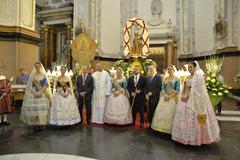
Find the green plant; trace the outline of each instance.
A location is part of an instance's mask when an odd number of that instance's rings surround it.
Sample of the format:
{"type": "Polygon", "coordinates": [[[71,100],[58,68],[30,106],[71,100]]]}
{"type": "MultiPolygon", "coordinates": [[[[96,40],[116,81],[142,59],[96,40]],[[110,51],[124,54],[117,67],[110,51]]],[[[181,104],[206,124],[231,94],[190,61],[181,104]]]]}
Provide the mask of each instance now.
{"type": "Polygon", "coordinates": [[[235,82],[237,82],[240,86],[240,71],[234,78],[235,82]]]}
{"type": "Polygon", "coordinates": [[[223,58],[218,58],[213,56],[206,60],[205,59],[206,63],[207,73],[205,81],[206,81],[206,86],[211,102],[214,107],[218,105],[216,104],[219,104],[223,97],[224,96],[230,96],[233,94],[228,90],[232,88],[228,86],[219,80],[219,73],[221,69],[223,62],[223,58]]]}
{"type": "Polygon", "coordinates": [[[147,67],[150,65],[156,65],[156,63],[151,59],[145,59],[138,57],[140,58],[131,58],[127,60],[129,61],[125,62],[124,60],[120,60],[116,62],[115,63],[113,66],[115,69],[119,67],[121,67],[124,72],[125,75],[127,79],[132,75],[133,75],[133,70],[135,65],[139,65],[141,69],[141,75],[146,76],[147,74],[147,67]]]}

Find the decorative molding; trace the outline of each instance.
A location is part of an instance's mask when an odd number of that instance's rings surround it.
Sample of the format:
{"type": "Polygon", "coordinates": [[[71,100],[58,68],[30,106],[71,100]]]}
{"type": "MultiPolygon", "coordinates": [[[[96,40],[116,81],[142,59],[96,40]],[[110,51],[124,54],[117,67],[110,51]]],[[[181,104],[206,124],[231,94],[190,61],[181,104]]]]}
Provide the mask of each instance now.
{"type": "Polygon", "coordinates": [[[36,38],[40,38],[39,34],[34,31],[32,31],[32,30],[21,27],[15,26],[4,26],[0,25],[0,32],[3,33],[15,33],[22,34],[32,37],[36,38]]]}
{"type": "Polygon", "coordinates": [[[41,41],[43,41],[39,38],[27,35],[22,33],[14,32],[0,32],[0,41],[15,41],[13,42],[19,41],[17,42],[22,42],[35,45],[39,46],[41,41]]]}
{"type": "Polygon", "coordinates": [[[106,57],[108,56],[96,56],[95,55],[94,60],[109,61],[114,62],[120,60],[127,60],[127,58],[123,57],[116,57],[116,54],[115,54],[111,56],[106,57]]]}
{"type": "Polygon", "coordinates": [[[51,17],[49,18],[53,17],[58,18],[58,17],[63,15],[66,16],[72,16],[73,12],[73,8],[72,6],[70,7],[61,8],[55,9],[51,9],[45,10],[38,12],[40,16],[40,19],[45,19],[51,17]]]}
{"type": "Polygon", "coordinates": [[[59,8],[71,5],[73,2],[73,0],[44,0],[43,3],[43,7],[48,9],[49,8],[59,8]]]}
{"type": "Polygon", "coordinates": [[[212,54],[199,56],[187,55],[180,55],[178,58],[178,59],[180,62],[183,61],[188,61],[186,62],[197,60],[197,61],[201,60],[205,60],[207,58],[211,56],[216,56],[223,57],[221,56],[228,57],[239,57],[240,55],[240,51],[221,51],[223,52],[219,52],[212,54]]]}
{"type": "Polygon", "coordinates": [[[56,19],[43,21],[43,25],[48,25],[63,24],[72,23],[72,19],[71,18],[67,18],[63,17],[62,19],[56,19]]]}

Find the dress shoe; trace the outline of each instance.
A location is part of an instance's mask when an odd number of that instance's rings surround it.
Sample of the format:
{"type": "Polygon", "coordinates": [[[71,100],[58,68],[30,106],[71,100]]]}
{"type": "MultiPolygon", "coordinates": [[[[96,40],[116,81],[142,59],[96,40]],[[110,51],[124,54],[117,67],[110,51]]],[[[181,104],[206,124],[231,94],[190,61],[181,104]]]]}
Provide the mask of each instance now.
{"type": "Polygon", "coordinates": [[[1,123],[3,124],[1,125],[8,126],[11,124],[6,121],[5,121],[1,123]]]}

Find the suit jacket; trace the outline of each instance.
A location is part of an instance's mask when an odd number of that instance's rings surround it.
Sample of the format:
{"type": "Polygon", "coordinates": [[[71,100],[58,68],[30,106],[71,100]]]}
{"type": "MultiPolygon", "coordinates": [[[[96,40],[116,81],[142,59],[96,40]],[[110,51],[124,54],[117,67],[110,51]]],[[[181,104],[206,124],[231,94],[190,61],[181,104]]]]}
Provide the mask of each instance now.
{"type": "Polygon", "coordinates": [[[140,75],[139,79],[136,86],[135,87],[134,80],[134,76],[132,76],[128,79],[127,88],[128,91],[130,95],[131,100],[133,97],[131,95],[132,92],[135,92],[136,88],[139,90],[141,90],[141,93],[137,94],[136,97],[135,101],[140,103],[144,103],[145,91],[145,89],[146,79],[140,75]]]}
{"type": "Polygon", "coordinates": [[[86,92],[86,98],[89,99],[89,98],[91,99],[93,92],[94,87],[93,78],[90,74],[87,74],[86,81],[85,79],[85,83],[83,86],[83,76],[81,75],[77,77],[77,83],[76,81],[77,85],[76,83],[78,93],[80,94],[82,92],[86,92]]]}
{"type": "Polygon", "coordinates": [[[150,99],[154,100],[154,99],[158,101],[159,99],[160,94],[162,87],[162,82],[161,77],[156,74],[151,81],[151,77],[149,77],[147,78],[146,87],[145,92],[146,90],[146,95],[148,92],[152,92],[152,96],[150,96],[150,99]]]}

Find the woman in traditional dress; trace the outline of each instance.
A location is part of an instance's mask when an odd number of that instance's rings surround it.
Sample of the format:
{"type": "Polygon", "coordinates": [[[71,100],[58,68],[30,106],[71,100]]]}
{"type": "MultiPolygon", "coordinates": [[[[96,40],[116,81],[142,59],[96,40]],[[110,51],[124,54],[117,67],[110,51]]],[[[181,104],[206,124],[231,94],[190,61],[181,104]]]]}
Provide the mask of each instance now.
{"type": "Polygon", "coordinates": [[[218,123],[211,103],[207,92],[204,79],[203,72],[199,66],[198,62],[194,61],[188,65],[188,70],[190,74],[186,79],[184,83],[183,91],[180,99],[177,105],[172,131],[172,140],[182,143],[186,145],[194,145],[209,144],[213,142],[217,142],[220,141],[220,131],[218,123]]]}
{"type": "Polygon", "coordinates": [[[171,65],[167,68],[167,72],[165,74],[162,85],[162,91],[161,96],[156,109],[151,126],[152,129],[157,131],[166,133],[171,134],[174,117],[176,109],[176,105],[178,101],[178,99],[180,88],[180,81],[176,74],[177,74],[177,72],[175,66],[171,65]]]}
{"type": "Polygon", "coordinates": [[[131,124],[132,122],[132,116],[131,112],[130,103],[127,96],[126,81],[123,71],[120,67],[116,70],[116,74],[115,76],[112,80],[112,92],[110,96],[109,101],[106,107],[104,117],[104,122],[110,124],[115,124],[122,125],[131,124]]]}
{"type": "Polygon", "coordinates": [[[73,90],[72,82],[70,77],[65,75],[66,69],[65,65],[60,68],[61,74],[57,79],[55,83],[55,94],[54,92],[52,103],[50,115],[50,124],[55,125],[61,126],[72,125],[79,123],[81,121],[76,99],[75,98],[73,90]]]}
{"type": "Polygon", "coordinates": [[[5,77],[7,76],[4,76],[2,72],[2,68],[0,66],[0,126],[5,125],[10,125],[10,124],[7,120],[7,114],[11,112],[13,110],[11,110],[10,93],[10,81],[5,77]]]}
{"type": "Polygon", "coordinates": [[[27,83],[21,111],[21,116],[20,118],[26,125],[37,126],[33,129],[41,129],[40,125],[41,126],[48,124],[49,120],[49,115],[50,103],[52,96],[50,85],[46,72],[44,68],[40,62],[36,62],[33,70],[30,75],[27,83]]]}

